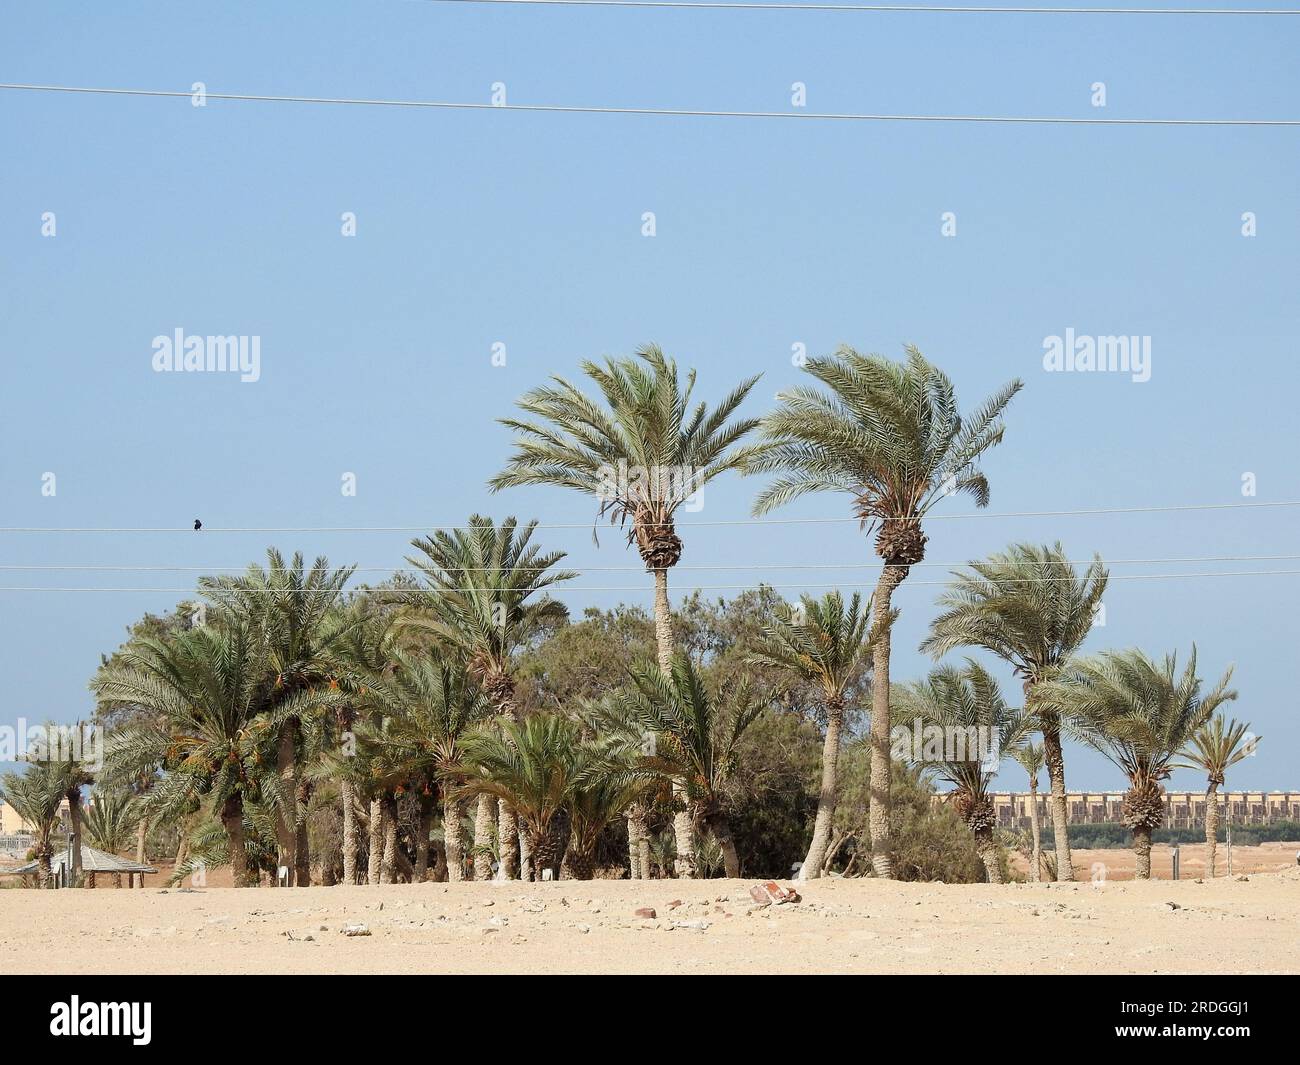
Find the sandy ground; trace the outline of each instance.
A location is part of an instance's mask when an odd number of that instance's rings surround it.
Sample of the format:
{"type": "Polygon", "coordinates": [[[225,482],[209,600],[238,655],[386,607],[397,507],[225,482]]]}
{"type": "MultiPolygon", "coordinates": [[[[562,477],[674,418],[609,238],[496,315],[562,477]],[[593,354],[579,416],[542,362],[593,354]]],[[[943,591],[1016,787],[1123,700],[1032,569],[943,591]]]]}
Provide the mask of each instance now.
{"type": "Polygon", "coordinates": [[[943,885],[831,879],[804,884],[801,904],[757,909],[748,894],[751,881],[616,881],[268,889],[0,891],[0,971],[14,973],[296,973],[305,972],[480,973],[766,973],[823,972],[988,973],[1300,973],[1300,869],[1238,880],[1052,885],[943,885]],[[370,936],[343,936],[344,924],[365,924],[370,936]],[[634,916],[645,905],[658,911],[653,921],[634,916]]]}

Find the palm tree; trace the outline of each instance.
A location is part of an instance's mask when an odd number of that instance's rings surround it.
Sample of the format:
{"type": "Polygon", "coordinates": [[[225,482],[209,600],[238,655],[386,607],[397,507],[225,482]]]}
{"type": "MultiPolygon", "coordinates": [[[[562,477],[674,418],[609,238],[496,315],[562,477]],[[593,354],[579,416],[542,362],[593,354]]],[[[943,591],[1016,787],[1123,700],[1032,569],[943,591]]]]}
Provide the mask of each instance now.
{"type": "Polygon", "coordinates": [[[1202,769],[1207,775],[1205,826],[1207,849],[1207,876],[1215,877],[1218,819],[1217,791],[1224,783],[1227,769],[1253,754],[1260,739],[1249,732],[1249,723],[1239,723],[1235,719],[1225,722],[1224,717],[1219,713],[1196,731],[1179,754],[1187,761],[1177,767],[1202,769]]]}
{"type": "Polygon", "coordinates": [[[574,755],[581,739],[574,722],[552,713],[535,713],[520,720],[503,720],[499,731],[476,732],[463,741],[464,761],[456,770],[466,780],[460,791],[466,795],[486,795],[505,801],[516,812],[530,852],[534,879],[543,881],[547,870],[558,879],[560,862],[557,834],[552,831],[553,822],[567,805],[580,778],[575,770],[574,755]]]}
{"type": "MultiPolygon", "coordinates": [[[[464,757],[463,744],[471,729],[485,721],[494,710],[459,660],[431,648],[422,653],[394,652],[392,669],[372,677],[361,694],[362,704],[372,715],[359,728],[362,760],[393,767],[388,773],[432,794],[435,790],[441,794],[449,880],[462,880],[463,837],[459,801],[454,791],[465,782],[456,775],[464,757]]],[[[421,829],[427,852],[427,825],[421,829]]]]}
{"type": "MultiPolygon", "coordinates": [[[[129,726],[117,735],[106,754],[106,769],[117,778],[133,778],[162,764],[167,772],[147,794],[148,809],[157,820],[177,811],[188,811],[196,798],[205,798],[219,817],[226,834],[236,887],[255,885],[255,872],[249,868],[245,830],[245,805],[258,802],[271,775],[263,771],[261,713],[269,694],[260,637],[242,621],[198,628],[162,640],[144,639],[127,646],[92,682],[92,689],[102,701],[125,701],[149,710],[155,722],[129,726]]],[[[308,716],[320,697],[306,689],[283,700],[278,709],[286,716],[308,716]]]]}
{"type": "Polygon", "coordinates": [[[899,686],[896,695],[899,709],[914,716],[924,727],[937,726],[939,749],[932,751],[928,736],[920,755],[921,763],[938,767],[943,778],[954,786],[951,800],[955,809],[975,835],[976,846],[990,883],[1002,883],[998,847],[994,837],[996,814],[988,792],[1001,752],[1009,751],[1024,737],[1028,719],[1022,710],[1008,707],[993,676],[971,659],[964,668],[947,667],[936,670],[925,680],[899,686]]]}
{"type": "Polygon", "coordinates": [[[823,744],[821,786],[811,843],[800,870],[800,880],[820,877],[826,858],[837,799],[837,774],[840,743],[848,692],[852,686],[862,683],[870,664],[868,660],[871,639],[869,615],[862,607],[860,594],[854,592],[847,609],[840,591],[833,591],[819,601],[804,595],[799,611],[783,603],[776,608],[774,621],[764,628],[762,640],[749,657],[752,663],[773,666],[814,684],[820,689],[826,720],[826,732],[823,744]]]}
{"type": "MultiPolygon", "coordinates": [[[[254,635],[264,660],[263,667],[274,681],[260,710],[270,713],[297,694],[327,679],[329,639],[339,640],[346,629],[328,623],[354,568],[331,569],[326,558],[318,557],[308,571],[299,552],[288,563],[276,548],[267,550],[267,568],[251,564],[243,576],[200,577],[200,592],[230,615],[245,621],[254,635]]],[[[290,871],[290,883],[302,886],[310,885],[310,858],[304,813],[308,798],[300,770],[306,759],[302,746],[303,722],[298,716],[276,713],[278,724],[276,756],[277,777],[266,781],[280,814],[277,832],[282,862],[290,871]]]]}
{"type": "Polygon", "coordinates": [[[32,831],[32,855],[38,865],[37,887],[53,887],[52,861],[54,850],[54,839],[60,826],[60,807],[65,798],[66,789],[64,777],[56,765],[43,761],[28,764],[23,773],[7,772],[3,778],[4,797],[32,831]]]}
{"type": "Polygon", "coordinates": [[[1137,879],[1150,879],[1151,832],[1165,821],[1165,800],[1161,782],[1170,776],[1177,756],[1220,705],[1238,695],[1227,687],[1232,673],[1231,666],[1212,690],[1202,695],[1201,680],[1196,674],[1197,653],[1194,644],[1185,669],[1178,675],[1175,655],[1167,655],[1159,665],[1138,649],[1104,653],[1070,663],[1056,680],[1043,684],[1042,696],[1074,734],[1104,755],[1127,775],[1130,785],[1124,800],[1124,818],[1133,835],[1137,879]]]}
{"type": "Polygon", "coordinates": [[[82,847],[84,807],[82,789],[95,784],[95,774],[91,767],[80,758],[73,737],[84,734],[85,723],[80,722],[66,727],[51,723],[45,726],[49,746],[48,757],[53,762],[53,770],[64,782],[64,797],[68,804],[71,867],[68,874],[70,885],[79,886],[82,873],[82,847]]]}
{"type": "Polygon", "coordinates": [[[1038,805],[1038,776],[1045,764],[1045,757],[1043,745],[1026,741],[1011,751],[1012,756],[1025,770],[1029,778],[1031,831],[1032,831],[1031,877],[1034,882],[1040,882],[1042,859],[1038,805]]]}
{"type": "Polygon", "coordinates": [[[763,421],[766,444],[747,464],[748,472],[779,472],[779,476],[758,495],[753,508],[758,516],[811,492],[840,491],[852,496],[855,514],[867,529],[876,529],[875,549],[884,564],[872,597],[873,651],[873,692],[871,722],[871,790],[869,812],[873,870],[877,876],[891,877],[889,794],[890,768],[890,623],[893,592],[924,557],[926,540],[921,521],[942,498],[961,492],[971,495],[979,507],[988,504],[989,484],[977,465],[982,454],[1003,440],[1002,412],[1022,385],[1013,380],[985,402],[969,420],[962,418],[950,379],[909,345],[905,363],[841,348],[832,356],[808,360],[806,370],[830,392],[802,386],[780,394],[781,406],[763,421]]]}
{"type": "Polygon", "coordinates": [[[333,614],[331,624],[339,627],[339,635],[327,637],[327,657],[333,677],[348,696],[338,701],[333,723],[337,752],[325,755],[309,776],[318,773],[321,764],[336,768],[342,814],[342,835],[343,883],[357,884],[360,843],[357,809],[362,793],[368,791],[369,779],[356,772],[356,732],[360,698],[378,677],[391,673],[393,666],[392,651],[396,635],[394,613],[362,597],[333,614]]]}
{"type": "MultiPolygon", "coordinates": [[[[425,611],[402,619],[404,625],[431,630],[439,639],[465,657],[470,672],[502,718],[520,719],[513,668],[516,652],[547,623],[568,617],[563,603],[540,594],[553,585],[572,578],[575,572],[553,569],[565,556],[564,552],[543,553],[531,541],[536,521],[519,528],[513,516],[496,526],[490,518],[474,515],[466,528],[437,531],[430,537],[412,542],[424,557],[407,559],[424,577],[426,590],[409,594],[408,600],[425,611]]],[[[519,876],[518,824],[508,803],[498,803],[494,814],[492,794],[480,793],[475,827],[476,879],[489,879],[491,870],[487,840],[494,825],[498,828],[502,879],[515,879],[519,876]]]]}
{"type": "Polygon", "coordinates": [[[632,670],[633,687],[617,698],[622,712],[654,741],[653,753],[643,760],[643,766],[667,776],[703,826],[714,836],[722,850],[727,877],[740,877],[740,865],[730,826],[730,809],[726,789],[736,769],[739,744],[744,734],[765,707],[745,679],[711,691],[688,656],[679,652],[673,659],[671,673],[647,662],[632,670]]]}
{"type": "MultiPolygon", "coordinates": [[[[515,434],[515,451],[504,470],[489,482],[493,491],[526,484],[567,487],[595,498],[600,515],[621,526],[629,526],[628,535],[655,581],[654,614],[659,667],[670,671],[674,647],[667,572],[680,561],[683,545],[674,525],[677,511],[722,473],[742,468],[757,450],[736,445],[759,425],[756,419],[731,419],[760,377],[745,379],[711,411],[703,401],[691,406],[696,374],[690,370],[682,387],[676,363],[654,345],[638,350],[635,358],[606,359],[603,365],[585,360],[581,369],[599,390],[603,403],[592,399],[563,377],[527,393],[517,405],[536,420],[501,419],[515,434]]],[[[679,876],[693,876],[690,815],[683,810],[675,821],[679,876]]]]}
{"type": "Polygon", "coordinates": [[[938,601],[943,613],[934,621],[921,649],[938,658],[956,647],[981,646],[1008,662],[1024,686],[1026,709],[1035,714],[1043,737],[1044,758],[1049,777],[1058,881],[1073,881],[1074,875],[1068,837],[1068,815],[1060,720],[1049,707],[1041,706],[1035,696],[1037,686],[1053,678],[1088,636],[1108,581],[1108,572],[1096,556],[1081,577],[1059,543],[1048,545],[1015,544],[983,561],[970,563],[969,571],[954,571],[952,584],[938,601]]]}
{"type": "MultiPolygon", "coordinates": [[[[85,829],[93,846],[108,853],[119,854],[129,846],[138,820],[137,808],[130,793],[124,790],[106,791],[101,788],[96,790],[93,803],[87,809],[85,819],[85,829]]],[[[114,886],[119,889],[122,885],[122,874],[116,871],[113,875],[114,886]]]]}
{"type": "Polygon", "coordinates": [[[618,750],[617,745],[583,741],[574,750],[576,784],[570,794],[568,808],[570,829],[568,845],[562,864],[562,878],[590,880],[594,875],[597,846],[601,833],[631,805],[642,801],[649,785],[646,773],[638,771],[618,750]]]}

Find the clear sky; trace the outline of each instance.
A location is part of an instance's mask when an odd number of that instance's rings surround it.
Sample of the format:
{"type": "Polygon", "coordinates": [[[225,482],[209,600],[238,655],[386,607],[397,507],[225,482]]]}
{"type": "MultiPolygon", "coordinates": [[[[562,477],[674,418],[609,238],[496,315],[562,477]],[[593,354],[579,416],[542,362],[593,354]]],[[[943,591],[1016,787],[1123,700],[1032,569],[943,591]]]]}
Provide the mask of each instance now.
{"type": "MultiPolygon", "coordinates": [[[[0,92],[0,344],[4,373],[0,490],[4,526],[171,526],[178,534],[0,534],[0,564],[220,567],[261,559],[267,543],[377,570],[402,564],[402,534],[236,535],[188,527],[453,525],[475,511],[584,524],[595,508],[560,490],[484,491],[510,449],[497,418],[545,375],[652,341],[695,368],[710,398],[761,370],[753,413],[798,379],[791,345],[823,354],[842,342],[896,356],[909,341],[950,372],[967,407],[1015,375],[1026,383],[1008,414],[1006,442],[987,459],[994,512],[1300,499],[1295,417],[1284,398],[1299,386],[1300,129],[898,124],[393,109],[0,92]],[[174,332],[261,337],[261,380],[152,371],[152,339],[174,332]],[[1043,341],[1065,333],[1151,337],[1151,377],[1043,371],[1043,341]],[[356,213],[357,236],[340,235],[342,213],[356,213]],[[957,236],[940,235],[944,212],[956,213],[957,236]],[[344,472],[357,474],[356,497],[340,493],[344,472]],[[1257,236],[1242,236],[1242,213],[1255,213],[1257,236]],[[643,213],[655,212],[657,235],[642,237],[643,213]],[[42,236],[43,213],[54,212],[58,235],[42,236]],[[57,496],[42,495],[42,474],[56,474],[57,496]]],[[[505,83],[509,102],[789,111],[792,82],[806,83],[808,111],[1109,117],[1300,118],[1300,18],[896,14],[574,9],[351,0],[191,5],[13,0],[0,11],[0,81],[264,94],[488,101],[493,82],[505,83]],[[1092,83],[1106,83],[1106,108],[1092,107],[1092,83]]],[[[1115,581],[1089,649],[1137,644],[1156,655],[1197,642],[1207,680],[1236,663],[1237,715],[1265,736],[1258,754],[1230,774],[1230,787],[1299,788],[1293,575],[1115,581]]],[[[1155,564],[1117,560],[1298,554],[1295,508],[1151,515],[933,520],[928,558],[896,595],[895,676],[914,677],[929,665],[916,651],[946,567],[1018,540],[1061,540],[1075,559],[1101,551],[1116,574],[1300,568],[1299,560],[1155,564]]],[[[171,607],[172,592],[0,592],[1,722],[88,714],[87,678],[141,612],[171,607]]],[[[673,588],[770,580],[788,595],[822,582],[869,590],[877,575],[868,540],[848,524],[684,528],[685,567],[846,563],[844,571],[679,569],[673,588]]],[[[558,529],[541,535],[581,566],[629,567],[585,575],[566,598],[572,606],[650,601],[650,583],[618,536],[558,529]]],[[[0,586],[180,587],[193,573],[5,571],[0,586]]],[[[758,484],[733,478],[707,489],[701,520],[744,519],[758,484]]],[[[1094,754],[1071,752],[1071,786],[1118,788],[1120,775],[1094,754]]],[[[846,500],[821,496],[779,516],[844,517],[846,500]]],[[[1014,766],[999,784],[1024,786],[1014,766]]]]}

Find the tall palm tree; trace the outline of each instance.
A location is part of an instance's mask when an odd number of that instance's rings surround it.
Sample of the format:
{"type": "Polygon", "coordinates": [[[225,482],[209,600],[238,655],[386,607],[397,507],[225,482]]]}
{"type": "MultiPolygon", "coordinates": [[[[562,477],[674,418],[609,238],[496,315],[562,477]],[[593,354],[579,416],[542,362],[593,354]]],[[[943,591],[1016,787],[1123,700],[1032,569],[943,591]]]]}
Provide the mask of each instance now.
{"type": "MultiPolygon", "coordinates": [[[[567,487],[595,498],[601,516],[628,529],[629,542],[635,544],[647,570],[654,574],[654,618],[659,667],[667,673],[671,668],[674,645],[667,573],[680,559],[684,547],[675,527],[676,512],[723,472],[741,469],[757,450],[737,445],[759,425],[756,419],[732,419],[760,376],[745,379],[712,410],[703,402],[691,404],[697,374],[692,369],[682,384],[676,363],[653,345],[638,350],[635,357],[582,362],[582,370],[601,393],[599,402],[562,377],[529,392],[517,404],[535,420],[501,419],[516,434],[515,449],[504,470],[489,482],[493,491],[526,484],[567,487]]],[[[675,820],[679,876],[693,876],[690,815],[683,810],[675,820]]]]}
{"type": "Polygon", "coordinates": [[[937,726],[940,731],[938,749],[932,753],[928,740],[920,753],[922,763],[938,767],[943,778],[954,786],[951,800],[955,809],[975,835],[976,846],[990,883],[1002,883],[998,848],[993,835],[997,817],[988,791],[1002,753],[1010,750],[1024,737],[1028,719],[1023,711],[1007,706],[996,680],[972,659],[962,668],[946,667],[933,671],[926,680],[898,686],[896,704],[901,712],[912,715],[925,726],[937,726]]]}
{"type": "Polygon", "coordinates": [[[69,872],[69,883],[74,886],[79,885],[82,874],[82,854],[84,807],[83,789],[95,784],[95,773],[92,767],[81,758],[73,737],[84,733],[85,723],[79,722],[71,726],[47,725],[46,729],[49,745],[48,757],[53,763],[53,770],[64,782],[64,797],[68,804],[71,868],[69,872]]]}
{"type": "Polygon", "coordinates": [[[702,826],[714,836],[722,850],[727,877],[740,877],[740,865],[731,829],[727,787],[736,770],[739,745],[744,734],[766,706],[745,679],[711,691],[688,656],[681,652],[674,657],[670,673],[647,662],[632,670],[632,687],[617,698],[622,712],[654,741],[653,753],[643,760],[643,767],[657,771],[672,780],[702,826]]]}
{"type": "MultiPolygon", "coordinates": [[[[106,791],[99,787],[85,815],[85,829],[93,846],[110,854],[119,854],[130,846],[138,817],[138,811],[130,793],[124,790],[106,791]]],[[[113,875],[114,886],[119,889],[122,885],[122,874],[116,871],[113,875]]]]}
{"type": "Polygon", "coordinates": [[[1074,880],[1068,833],[1068,813],[1060,719],[1049,707],[1040,705],[1035,694],[1038,685],[1053,678],[1087,638],[1108,582],[1108,572],[1096,555],[1084,573],[1079,575],[1060,544],[1050,545],[1014,544],[984,560],[970,563],[969,570],[955,571],[949,589],[938,600],[942,609],[921,649],[938,658],[956,647],[981,646],[1008,662],[1024,686],[1026,709],[1035,714],[1043,739],[1044,758],[1049,777],[1058,882],[1074,880]]]}
{"type": "Polygon", "coordinates": [[[1038,777],[1045,764],[1044,746],[1027,741],[1017,746],[1010,754],[1025,770],[1029,778],[1031,833],[1032,831],[1031,878],[1035,883],[1041,880],[1042,857],[1038,805],[1038,777]]]}
{"type": "MultiPolygon", "coordinates": [[[[126,701],[149,710],[157,723],[131,725],[118,734],[106,753],[106,767],[113,776],[132,778],[162,763],[166,773],[146,797],[156,819],[179,810],[188,811],[196,798],[203,797],[218,814],[226,834],[236,887],[255,885],[255,874],[248,865],[245,830],[245,807],[258,801],[271,775],[264,771],[262,731],[258,726],[269,688],[259,635],[242,622],[228,624],[198,628],[161,640],[145,639],[127,646],[113,663],[101,670],[91,685],[97,697],[109,701],[126,701]]],[[[279,706],[284,715],[308,716],[319,697],[306,689],[286,698],[279,706]]]]}
{"type": "MultiPolygon", "coordinates": [[[[489,518],[474,514],[465,528],[439,531],[412,544],[424,557],[407,559],[422,575],[425,589],[407,595],[408,602],[422,610],[402,619],[402,625],[431,630],[440,640],[463,655],[470,671],[502,718],[518,720],[521,713],[516,696],[514,661],[517,651],[548,622],[568,617],[564,605],[541,592],[577,574],[554,568],[565,556],[564,552],[544,552],[531,541],[537,522],[520,527],[512,516],[498,526],[489,518]]],[[[518,824],[508,802],[492,803],[501,797],[480,791],[476,831],[476,877],[486,879],[492,874],[487,840],[493,826],[498,827],[502,879],[516,879],[519,871],[518,824]]]]}
{"type": "MultiPolygon", "coordinates": [[[[272,712],[300,693],[328,678],[328,640],[341,638],[345,629],[327,623],[342,598],[343,588],[355,569],[349,567],[331,570],[327,559],[319,556],[308,571],[300,552],[287,562],[277,549],[269,548],[266,568],[252,563],[242,576],[203,576],[199,582],[200,592],[232,617],[243,619],[255,636],[267,674],[273,679],[261,711],[272,712]]],[[[276,755],[277,777],[266,782],[279,811],[278,837],[281,862],[289,869],[290,883],[305,887],[310,885],[310,859],[304,815],[308,797],[300,770],[306,759],[302,743],[302,719],[279,712],[276,755]]]]}
{"type": "Polygon", "coordinates": [[[858,593],[853,594],[847,608],[840,591],[832,591],[819,601],[807,596],[802,597],[800,610],[783,603],[776,608],[774,621],[765,627],[761,641],[749,657],[752,663],[772,666],[815,684],[820,689],[826,721],[826,732],[823,744],[821,786],[811,842],[800,870],[800,879],[819,878],[826,859],[837,800],[837,772],[842,729],[849,690],[862,682],[870,668],[871,622],[858,593]]]}
{"type": "Polygon", "coordinates": [[[891,877],[889,794],[890,768],[890,621],[893,592],[924,555],[927,540],[921,521],[944,496],[967,492],[980,507],[988,504],[989,485],[977,462],[1003,438],[1002,412],[1022,385],[1017,379],[1004,386],[967,419],[960,414],[951,380],[910,345],[904,363],[842,347],[832,356],[808,360],[805,369],[830,392],[802,386],[780,394],[781,406],[763,421],[766,446],[748,461],[748,472],[779,472],[779,476],[758,495],[753,508],[758,516],[809,493],[827,491],[847,492],[865,528],[876,530],[875,549],[884,564],[871,600],[874,629],[871,731],[871,790],[868,816],[874,873],[882,877],[891,877]]]}
{"type": "Polygon", "coordinates": [[[4,775],[2,783],[5,798],[32,831],[32,855],[37,864],[37,888],[53,887],[52,859],[54,852],[54,841],[60,826],[60,808],[65,796],[66,789],[63,775],[56,765],[44,761],[29,763],[22,773],[9,772],[4,775]]]}
{"type": "Polygon", "coordinates": [[[1123,803],[1124,820],[1132,832],[1138,879],[1150,879],[1151,833],[1164,822],[1165,802],[1162,784],[1175,767],[1175,758],[1221,704],[1236,698],[1237,693],[1227,687],[1232,675],[1231,667],[1211,690],[1203,694],[1201,680],[1196,673],[1197,652],[1194,644],[1185,669],[1178,675],[1175,655],[1167,655],[1160,665],[1138,649],[1110,652],[1071,662],[1056,680],[1045,683],[1042,694],[1074,734],[1104,755],[1127,775],[1130,785],[1123,803]]]}
{"type": "Polygon", "coordinates": [[[1207,876],[1215,877],[1218,819],[1217,791],[1224,784],[1227,769],[1253,754],[1260,739],[1249,732],[1250,723],[1239,723],[1234,719],[1226,722],[1222,714],[1216,714],[1194,734],[1179,754],[1185,761],[1178,768],[1198,768],[1207,774],[1205,825],[1207,852],[1207,876]]]}

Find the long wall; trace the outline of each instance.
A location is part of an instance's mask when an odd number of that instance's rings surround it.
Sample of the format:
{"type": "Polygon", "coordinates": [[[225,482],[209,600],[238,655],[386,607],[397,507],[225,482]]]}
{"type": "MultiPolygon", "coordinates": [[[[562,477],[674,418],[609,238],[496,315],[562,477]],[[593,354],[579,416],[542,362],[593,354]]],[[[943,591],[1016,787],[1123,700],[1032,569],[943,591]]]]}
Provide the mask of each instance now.
{"type": "MultiPolygon", "coordinates": [[[[1221,824],[1260,825],[1280,821],[1300,821],[1300,792],[1255,792],[1236,791],[1217,794],[1221,824]]],[[[1068,792],[1067,799],[1069,821],[1078,824],[1122,823],[1123,792],[1068,792]]],[[[1200,827],[1204,825],[1206,798],[1204,792],[1168,792],[1166,798],[1166,828],[1200,827]]],[[[1003,792],[991,794],[1000,828],[1030,827],[1030,796],[1028,792],[1003,792]]],[[[1049,824],[1046,793],[1040,791],[1038,798],[1040,824],[1049,824]]]]}

